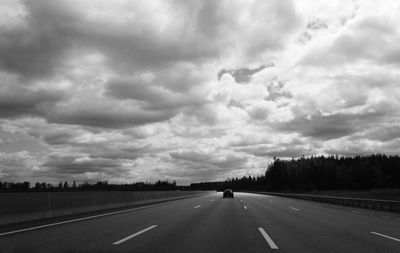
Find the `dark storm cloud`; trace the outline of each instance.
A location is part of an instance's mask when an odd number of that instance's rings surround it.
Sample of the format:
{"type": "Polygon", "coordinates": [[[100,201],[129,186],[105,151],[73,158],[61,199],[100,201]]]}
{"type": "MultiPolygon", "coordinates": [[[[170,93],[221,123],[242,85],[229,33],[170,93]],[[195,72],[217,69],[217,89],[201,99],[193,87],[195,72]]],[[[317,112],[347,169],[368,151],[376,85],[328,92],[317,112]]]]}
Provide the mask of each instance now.
{"type": "Polygon", "coordinates": [[[26,168],[31,168],[36,165],[36,161],[35,157],[30,154],[29,152],[25,151],[20,152],[8,153],[4,153],[0,152],[0,173],[2,180],[13,180],[16,178],[22,178],[26,179],[32,176],[32,171],[26,168]]]}
{"type": "Polygon", "coordinates": [[[327,21],[324,21],[320,19],[316,18],[317,19],[314,19],[308,22],[306,27],[308,28],[306,29],[315,30],[324,29],[328,28],[328,26],[326,22],[327,21]]]}
{"type": "Polygon", "coordinates": [[[389,125],[387,126],[382,126],[371,129],[369,129],[363,133],[361,133],[359,137],[360,137],[372,140],[377,140],[382,142],[386,142],[391,141],[395,139],[400,138],[400,126],[396,125],[389,125]]]}
{"type": "Polygon", "coordinates": [[[25,116],[38,116],[42,117],[51,123],[67,124],[109,128],[124,128],[129,126],[142,125],[150,123],[158,122],[167,120],[176,115],[177,111],[171,110],[149,110],[143,109],[138,106],[131,108],[122,107],[117,104],[108,104],[68,105],[57,105],[57,103],[67,97],[63,92],[52,90],[34,90],[26,88],[22,86],[14,85],[3,90],[0,94],[0,117],[5,118],[15,118],[25,116]]]}
{"type": "Polygon", "coordinates": [[[99,107],[94,107],[70,109],[60,110],[55,114],[50,115],[46,118],[49,122],[63,124],[82,125],[87,126],[107,128],[123,128],[131,126],[142,125],[157,122],[168,120],[176,114],[171,111],[147,111],[139,109],[130,110],[118,108],[108,108],[105,106],[97,106],[99,107]]]}
{"type": "Polygon", "coordinates": [[[91,155],[89,156],[92,158],[100,158],[116,160],[117,159],[125,159],[134,160],[142,156],[143,156],[144,153],[148,152],[148,150],[139,148],[135,149],[116,148],[106,147],[107,145],[106,143],[104,146],[100,147],[94,146],[96,145],[91,145],[91,147],[87,147],[86,150],[90,150],[91,155]]]}
{"type": "Polygon", "coordinates": [[[248,68],[232,69],[223,69],[219,71],[217,75],[218,79],[219,81],[225,73],[228,73],[232,75],[237,83],[247,83],[251,78],[254,74],[268,67],[273,67],[274,65],[275,64],[271,63],[267,65],[262,65],[257,68],[252,69],[248,68]]]}
{"type": "Polygon", "coordinates": [[[61,62],[67,48],[71,46],[71,40],[68,35],[73,33],[73,27],[78,17],[71,9],[70,5],[66,4],[61,1],[41,0],[43,1],[23,1],[28,13],[25,19],[25,24],[11,30],[0,30],[0,68],[20,75],[25,78],[39,78],[52,75],[57,67],[61,62]]]}
{"type": "Polygon", "coordinates": [[[265,157],[275,157],[294,158],[299,157],[303,155],[309,155],[311,150],[309,148],[292,146],[293,147],[285,147],[278,149],[264,149],[257,148],[252,150],[248,150],[248,152],[256,156],[265,157]]]}
{"type": "Polygon", "coordinates": [[[83,45],[87,45],[100,51],[107,56],[109,65],[113,68],[130,73],[132,69],[139,70],[149,69],[162,71],[166,66],[179,62],[189,62],[193,64],[200,63],[219,56],[221,52],[221,46],[218,42],[221,37],[217,31],[219,26],[225,25],[223,18],[218,11],[220,1],[205,1],[199,2],[193,1],[169,2],[167,1],[162,4],[172,12],[168,14],[173,16],[173,21],[169,23],[163,23],[158,19],[149,19],[149,13],[137,8],[138,2],[126,3],[126,8],[133,12],[122,22],[114,23],[105,20],[88,21],[83,24],[83,29],[79,29],[77,33],[83,45]],[[177,20],[186,20],[188,21],[178,23],[179,29],[175,28],[177,20]],[[216,32],[211,32],[214,28],[216,32]]]}
{"type": "Polygon", "coordinates": [[[299,118],[295,120],[288,122],[287,125],[282,128],[282,130],[293,131],[299,131],[302,135],[319,139],[325,139],[325,140],[338,138],[340,137],[349,135],[357,132],[358,128],[363,126],[353,124],[352,116],[346,115],[340,115],[326,116],[319,115],[313,116],[310,120],[306,118],[299,118]]]}
{"type": "Polygon", "coordinates": [[[41,166],[45,167],[50,168],[52,173],[68,174],[73,174],[98,173],[104,173],[108,175],[115,175],[119,176],[121,172],[126,169],[121,168],[121,162],[118,160],[102,158],[93,158],[78,156],[71,156],[73,155],[66,156],[54,155],[50,155],[47,161],[41,166]]]}
{"type": "Polygon", "coordinates": [[[47,112],[47,108],[52,106],[63,98],[64,94],[62,92],[51,90],[45,90],[41,89],[37,90],[32,90],[24,87],[20,87],[17,85],[13,85],[0,90],[0,118],[14,118],[22,116],[27,116],[31,115],[36,116],[44,116],[47,112]]]}
{"type": "Polygon", "coordinates": [[[81,153],[86,154],[91,158],[96,159],[112,159],[110,160],[125,159],[134,160],[143,155],[144,153],[149,152],[151,145],[147,144],[145,145],[133,144],[126,141],[130,138],[126,137],[124,141],[108,139],[101,135],[104,135],[110,138],[110,134],[105,131],[94,134],[89,131],[84,131],[83,129],[76,127],[74,128],[62,126],[57,128],[47,130],[43,129],[40,131],[32,131],[28,133],[32,136],[35,136],[50,145],[59,147],[73,147],[73,149],[81,153]]]}
{"type": "MultiPolygon", "coordinates": [[[[158,68],[174,62],[187,61],[191,62],[214,57],[219,53],[217,43],[206,43],[207,37],[200,33],[194,33],[189,36],[178,34],[167,39],[164,33],[159,33],[152,27],[147,27],[147,23],[142,21],[147,19],[147,13],[142,13],[134,8],[137,3],[127,4],[128,8],[132,8],[132,15],[137,18],[116,24],[105,20],[92,20],[87,18],[87,13],[80,9],[81,5],[79,3],[60,0],[43,0],[41,1],[23,1],[27,14],[24,20],[25,25],[21,25],[13,29],[0,31],[0,68],[17,74],[25,78],[42,78],[52,76],[64,63],[64,58],[69,56],[76,50],[87,49],[104,54],[107,58],[110,67],[131,71],[132,67],[139,69],[158,68]]],[[[199,27],[205,21],[199,20],[199,27]]],[[[214,5],[214,3],[208,3],[203,6],[214,5]]],[[[203,18],[200,14],[199,18],[203,18]]]]}
{"type": "Polygon", "coordinates": [[[358,113],[345,113],[323,114],[318,112],[308,116],[299,116],[292,120],[278,126],[277,126],[279,130],[286,131],[298,132],[307,137],[311,137],[320,140],[325,140],[334,139],[351,135],[366,129],[375,122],[379,122],[380,120],[384,120],[389,115],[393,113],[395,109],[391,105],[384,103],[371,106],[358,113]]]}
{"type": "Polygon", "coordinates": [[[209,153],[203,153],[192,151],[184,151],[182,152],[170,152],[170,156],[175,159],[199,164],[199,166],[213,166],[226,169],[240,166],[247,162],[247,157],[241,157],[234,155],[230,154],[226,155],[213,154],[209,153]]]}
{"type": "Polygon", "coordinates": [[[180,169],[169,172],[169,175],[179,178],[191,178],[189,182],[200,181],[208,181],[223,180],[230,176],[233,171],[239,170],[246,166],[247,161],[247,157],[242,155],[230,154],[207,153],[192,151],[181,151],[177,152],[170,152],[170,156],[180,169]]]}
{"type": "Polygon", "coordinates": [[[44,140],[47,144],[54,145],[59,145],[72,144],[72,138],[76,137],[76,135],[74,132],[70,131],[63,130],[61,131],[53,131],[46,133],[43,137],[43,142],[44,140]]]}
{"type": "Polygon", "coordinates": [[[315,151],[314,149],[319,147],[318,144],[306,139],[294,138],[294,139],[283,141],[278,144],[270,140],[263,143],[256,140],[252,142],[254,143],[248,142],[244,143],[244,145],[238,145],[234,146],[235,150],[249,154],[259,157],[263,157],[270,158],[277,157],[292,158],[299,157],[303,155],[312,155],[315,151]]]}
{"type": "Polygon", "coordinates": [[[271,82],[267,87],[269,94],[265,99],[270,101],[274,101],[280,98],[292,98],[292,94],[289,92],[281,90],[284,88],[285,83],[281,81],[277,81],[275,82],[271,82]]]}
{"type": "Polygon", "coordinates": [[[206,102],[200,98],[186,94],[179,93],[161,86],[151,83],[133,79],[132,80],[126,79],[111,79],[106,86],[105,95],[107,95],[119,99],[129,99],[136,100],[143,103],[142,108],[149,110],[175,110],[187,106],[195,106],[206,102]]]}

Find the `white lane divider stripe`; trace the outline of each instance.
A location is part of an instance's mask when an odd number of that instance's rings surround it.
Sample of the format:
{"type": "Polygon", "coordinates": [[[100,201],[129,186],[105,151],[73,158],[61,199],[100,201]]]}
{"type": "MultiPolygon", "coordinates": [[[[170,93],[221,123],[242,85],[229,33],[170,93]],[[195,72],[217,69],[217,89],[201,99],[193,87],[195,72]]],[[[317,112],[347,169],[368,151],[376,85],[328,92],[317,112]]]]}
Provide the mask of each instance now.
{"type": "Polygon", "coordinates": [[[113,243],[115,245],[121,244],[122,243],[137,236],[154,228],[158,226],[157,225],[153,225],[136,233],[126,237],[120,240],[113,243]]]}
{"type": "Polygon", "coordinates": [[[202,206],[200,205],[198,205],[193,208],[198,208],[202,206]]]}
{"type": "Polygon", "coordinates": [[[118,214],[130,212],[138,210],[145,209],[153,207],[165,205],[173,203],[180,201],[181,200],[176,200],[174,201],[166,202],[164,203],[156,204],[140,207],[128,209],[107,213],[95,215],[79,218],[69,220],[65,221],[57,222],[43,225],[32,227],[17,230],[1,233],[0,232],[0,236],[2,236],[19,233],[38,229],[50,227],[60,225],[76,222],[92,219],[97,218],[118,214]]]}
{"type": "Polygon", "coordinates": [[[272,249],[279,249],[278,247],[265,231],[262,227],[259,227],[258,229],[271,248],[272,249]]]}
{"type": "Polygon", "coordinates": [[[371,233],[375,235],[376,235],[390,239],[400,242],[400,239],[389,236],[375,232],[369,232],[371,233]]]}
{"type": "Polygon", "coordinates": [[[291,209],[296,211],[300,211],[300,209],[292,207],[288,207],[291,209]]]}
{"type": "Polygon", "coordinates": [[[357,214],[362,214],[362,212],[356,211],[350,211],[357,214]]]}
{"type": "Polygon", "coordinates": [[[380,216],[383,218],[388,219],[392,219],[388,216],[380,216]]]}
{"type": "Polygon", "coordinates": [[[209,200],[212,202],[215,200],[213,199],[209,200]]]}
{"type": "Polygon", "coordinates": [[[244,204],[243,208],[246,210],[247,210],[247,208],[244,204]]]}

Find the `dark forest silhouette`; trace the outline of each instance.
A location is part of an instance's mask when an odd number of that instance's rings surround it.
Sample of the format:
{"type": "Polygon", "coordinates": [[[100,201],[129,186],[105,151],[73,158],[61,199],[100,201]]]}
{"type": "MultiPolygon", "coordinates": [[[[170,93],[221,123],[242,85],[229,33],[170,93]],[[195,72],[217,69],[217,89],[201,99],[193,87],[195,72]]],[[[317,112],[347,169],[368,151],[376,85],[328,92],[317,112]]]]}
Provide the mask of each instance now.
{"type": "Polygon", "coordinates": [[[44,183],[37,183],[31,187],[29,182],[0,182],[0,191],[5,192],[25,192],[30,191],[34,192],[49,191],[156,191],[179,190],[183,187],[177,186],[175,181],[163,181],[159,180],[155,183],[143,182],[137,182],[129,184],[111,184],[106,181],[102,181],[94,183],[84,182],[78,184],[74,181],[70,183],[66,182],[61,182],[57,185],[52,184],[43,182],[44,183]]]}
{"type": "Polygon", "coordinates": [[[348,157],[328,156],[302,157],[298,159],[284,160],[274,158],[273,163],[269,165],[264,175],[256,177],[250,177],[234,178],[226,180],[222,187],[227,188],[239,189],[296,192],[320,191],[329,190],[367,190],[379,188],[400,188],[400,156],[375,155],[348,157]]]}

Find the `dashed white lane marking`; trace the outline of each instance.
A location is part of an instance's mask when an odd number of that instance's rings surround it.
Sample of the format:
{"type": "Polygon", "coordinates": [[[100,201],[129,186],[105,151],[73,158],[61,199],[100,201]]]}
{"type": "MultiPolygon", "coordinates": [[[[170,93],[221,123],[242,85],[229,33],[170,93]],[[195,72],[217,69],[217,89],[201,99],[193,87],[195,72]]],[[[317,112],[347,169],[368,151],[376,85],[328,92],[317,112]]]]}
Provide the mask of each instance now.
{"type": "Polygon", "coordinates": [[[157,225],[153,225],[136,233],[128,236],[120,240],[113,243],[115,245],[121,244],[122,243],[143,233],[152,229],[156,227],[157,227],[157,225]]]}
{"type": "Polygon", "coordinates": [[[396,241],[400,242],[400,239],[389,236],[375,232],[369,232],[371,233],[375,235],[376,235],[390,239],[396,241]]]}
{"type": "Polygon", "coordinates": [[[386,219],[390,219],[390,217],[388,216],[381,216],[381,217],[386,219]]]}
{"type": "Polygon", "coordinates": [[[258,229],[271,248],[272,249],[279,249],[278,247],[265,231],[262,227],[259,227],[258,229]]]}
{"type": "Polygon", "coordinates": [[[193,208],[198,208],[202,206],[200,205],[198,205],[193,208]]]}
{"type": "Polygon", "coordinates": [[[300,211],[300,209],[292,207],[288,207],[291,209],[296,211],[300,211]]]}
{"type": "Polygon", "coordinates": [[[243,208],[246,210],[247,210],[247,208],[244,204],[243,208]]]}
{"type": "Polygon", "coordinates": [[[209,200],[212,202],[215,200],[213,199],[209,200]]]}
{"type": "Polygon", "coordinates": [[[156,204],[140,207],[134,208],[118,211],[107,213],[96,215],[73,219],[65,221],[52,223],[38,226],[21,229],[2,233],[0,233],[0,236],[8,235],[13,234],[29,231],[48,227],[56,226],[60,225],[65,224],[82,221],[96,218],[108,216],[123,213],[149,208],[173,203],[178,201],[180,200],[175,200],[177,201],[172,201],[164,203],[156,204]]]}
{"type": "Polygon", "coordinates": [[[356,211],[350,211],[357,214],[362,214],[362,212],[356,211]]]}

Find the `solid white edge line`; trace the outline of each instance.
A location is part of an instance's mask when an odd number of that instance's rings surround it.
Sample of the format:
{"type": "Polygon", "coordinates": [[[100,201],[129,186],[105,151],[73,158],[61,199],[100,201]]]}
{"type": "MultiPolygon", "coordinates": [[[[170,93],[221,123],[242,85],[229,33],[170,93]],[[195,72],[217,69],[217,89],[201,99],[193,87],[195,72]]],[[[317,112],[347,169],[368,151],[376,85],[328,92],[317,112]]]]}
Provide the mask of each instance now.
{"type": "Polygon", "coordinates": [[[117,211],[113,212],[96,215],[79,218],[70,220],[52,223],[33,227],[27,228],[11,231],[0,233],[0,236],[8,235],[13,234],[29,231],[44,228],[49,227],[66,224],[85,220],[96,218],[113,215],[123,213],[154,207],[173,203],[180,201],[185,199],[180,199],[176,200],[162,203],[145,206],[134,208],[117,211]]]}
{"type": "Polygon", "coordinates": [[[244,204],[243,208],[246,210],[247,210],[247,208],[244,204]]]}
{"type": "Polygon", "coordinates": [[[258,229],[271,248],[272,249],[279,249],[278,247],[265,231],[262,227],[259,227],[258,229]]]}
{"type": "Polygon", "coordinates": [[[394,240],[400,242],[400,239],[389,236],[375,232],[370,232],[370,233],[383,237],[394,240]]]}
{"type": "Polygon", "coordinates": [[[120,240],[113,243],[113,245],[117,245],[122,243],[141,234],[156,227],[157,227],[157,225],[153,225],[136,233],[126,237],[120,240]]]}
{"type": "Polygon", "coordinates": [[[198,208],[202,206],[200,205],[198,205],[193,208],[198,208]]]}
{"type": "Polygon", "coordinates": [[[300,209],[292,207],[288,207],[291,209],[296,211],[300,211],[300,209]]]}

